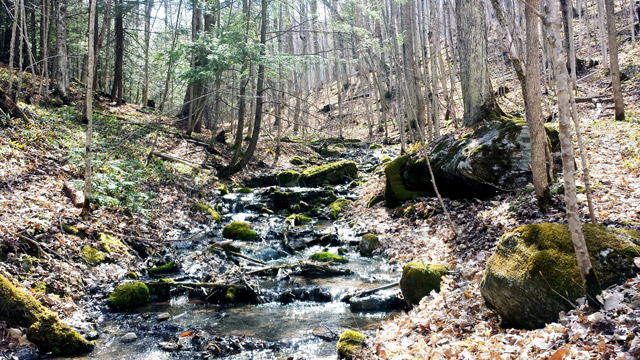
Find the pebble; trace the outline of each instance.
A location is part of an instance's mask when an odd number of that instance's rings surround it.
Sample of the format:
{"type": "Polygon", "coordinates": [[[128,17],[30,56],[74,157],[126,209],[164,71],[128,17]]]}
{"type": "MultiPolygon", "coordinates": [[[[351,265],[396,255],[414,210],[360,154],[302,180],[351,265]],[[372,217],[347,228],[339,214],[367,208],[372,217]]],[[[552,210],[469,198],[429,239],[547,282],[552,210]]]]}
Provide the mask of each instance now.
{"type": "Polygon", "coordinates": [[[160,314],[157,317],[157,321],[165,321],[169,319],[171,317],[169,313],[165,312],[160,314]]]}
{"type": "Polygon", "coordinates": [[[131,332],[129,332],[121,337],[120,342],[123,343],[129,343],[133,342],[138,339],[137,335],[135,333],[131,332]]]}
{"type": "Polygon", "coordinates": [[[160,342],[158,345],[160,348],[166,351],[172,352],[178,350],[179,346],[178,344],[171,342],[160,342]]]}

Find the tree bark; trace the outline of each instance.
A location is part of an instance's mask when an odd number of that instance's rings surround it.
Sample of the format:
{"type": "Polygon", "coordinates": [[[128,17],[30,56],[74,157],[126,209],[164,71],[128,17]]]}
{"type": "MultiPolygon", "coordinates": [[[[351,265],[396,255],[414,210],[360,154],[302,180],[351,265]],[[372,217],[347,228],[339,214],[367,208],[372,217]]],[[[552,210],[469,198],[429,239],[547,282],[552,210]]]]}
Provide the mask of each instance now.
{"type": "Polygon", "coordinates": [[[115,35],[115,46],[114,55],[115,59],[114,68],[114,80],[111,95],[112,99],[116,101],[116,105],[118,106],[122,105],[124,93],[123,92],[123,62],[124,40],[123,13],[123,0],[117,0],[115,11],[114,29],[115,35]]]}
{"type": "Polygon", "coordinates": [[[144,47],[145,45],[144,64],[144,84],[142,98],[142,106],[145,107],[148,105],[149,91],[149,58],[150,36],[151,15],[151,11],[153,6],[153,0],[145,0],[145,40],[144,47]]]}
{"type": "Polygon", "coordinates": [[[614,101],[614,105],[615,119],[621,121],[625,119],[625,114],[624,110],[625,106],[623,101],[621,89],[621,84],[618,57],[617,34],[615,21],[614,0],[605,0],[607,27],[609,49],[610,67],[610,71],[614,101]]]}
{"type": "MultiPolygon", "coordinates": [[[[85,114],[87,122],[85,153],[85,171],[84,204],[81,213],[81,217],[87,220],[91,211],[91,180],[92,176],[91,159],[92,135],[92,113],[93,91],[93,81],[94,71],[88,71],[88,77],[86,85],[85,110],[85,114]]],[[[95,59],[94,44],[94,33],[96,6],[96,0],[90,0],[90,6],[88,44],[88,69],[93,69],[95,59]]]]}
{"type": "Polygon", "coordinates": [[[68,92],[70,81],[70,72],[68,55],[67,36],[67,6],[68,0],[58,0],[56,3],[57,8],[56,15],[56,50],[55,71],[56,89],[59,93],[60,97],[65,101],[68,97],[68,92]]]}

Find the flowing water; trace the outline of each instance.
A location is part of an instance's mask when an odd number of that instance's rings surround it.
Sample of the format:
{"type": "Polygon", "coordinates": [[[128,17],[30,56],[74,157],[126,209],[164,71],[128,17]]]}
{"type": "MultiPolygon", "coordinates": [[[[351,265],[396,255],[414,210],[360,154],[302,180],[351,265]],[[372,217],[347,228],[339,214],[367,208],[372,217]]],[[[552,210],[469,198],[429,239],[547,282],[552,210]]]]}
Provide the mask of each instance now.
{"type": "MultiPolygon", "coordinates": [[[[260,234],[260,242],[234,242],[245,255],[265,261],[267,265],[295,264],[320,251],[338,252],[345,250],[349,262],[335,267],[351,270],[351,274],[344,276],[323,277],[279,276],[257,278],[261,291],[267,302],[262,304],[208,304],[189,298],[185,295],[175,295],[170,301],[150,304],[131,313],[106,313],[102,315],[96,349],[86,359],[184,359],[205,357],[235,359],[336,359],[336,336],[349,327],[369,334],[382,321],[392,315],[392,311],[352,312],[348,304],[340,301],[341,297],[358,289],[372,288],[397,281],[400,275],[397,268],[390,266],[381,256],[361,257],[355,245],[362,235],[360,227],[348,222],[330,220],[323,214],[315,215],[311,224],[294,227],[286,223],[285,217],[277,214],[263,215],[257,210],[268,201],[269,188],[260,188],[249,194],[232,193],[224,196],[222,200],[223,225],[235,221],[246,221],[260,234]],[[281,245],[284,232],[291,238],[303,241],[327,234],[336,234],[340,244],[304,247],[294,252],[281,245]],[[278,301],[278,295],[296,289],[322,292],[325,296],[324,301],[278,301]],[[129,332],[135,332],[139,339],[131,343],[121,343],[121,336],[129,332]],[[159,343],[170,342],[181,346],[175,351],[163,351],[159,343]],[[221,356],[210,346],[226,349],[235,349],[221,356]],[[170,314],[170,319],[162,322],[156,319],[158,315],[165,312],[170,314]],[[324,334],[322,338],[315,335],[313,331],[324,334]],[[196,331],[184,337],[180,333],[196,331]]],[[[221,227],[217,226],[207,232],[206,239],[175,244],[176,258],[182,267],[178,278],[201,278],[207,267],[192,254],[202,253],[208,244],[222,240],[221,227]]],[[[372,170],[379,162],[381,152],[359,149],[366,154],[360,157],[360,173],[364,169],[372,170]]],[[[356,194],[347,185],[334,188],[338,196],[355,198],[356,194]]],[[[290,188],[286,190],[302,194],[319,189],[290,188]]],[[[260,267],[244,263],[247,269],[260,267]]]]}

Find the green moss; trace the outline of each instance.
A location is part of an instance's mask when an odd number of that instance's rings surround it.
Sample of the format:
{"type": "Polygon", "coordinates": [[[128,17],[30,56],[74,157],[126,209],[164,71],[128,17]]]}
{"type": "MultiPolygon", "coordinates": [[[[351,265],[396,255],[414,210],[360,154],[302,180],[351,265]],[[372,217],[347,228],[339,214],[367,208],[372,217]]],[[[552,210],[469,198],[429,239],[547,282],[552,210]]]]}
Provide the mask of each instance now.
{"type": "Polygon", "coordinates": [[[98,240],[105,252],[109,253],[116,252],[127,252],[127,246],[114,236],[109,234],[103,233],[98,233],[98,240]]]}
{"type": "Polygon", "coordinates": [[[352,356],[361,349],[366,339],[366,336],[356,331],[352,330],[347,330],[340,335],[337,345],[338,358],[350,360],[354,357],[352,356]]]}
{"type": "Polygon", "coordinates": [[[263,207],[260,209],[260,213],[263,214],[269,214],[269,215],[274,213],[273,211],[265,207],[263,207]]]}
{"type": "Polygon", "coordinates": [[[355,162],[351,161],[340,161],[338,162],[331,163],[310,168],[301,173],[300,179],[300,183],[308,187],[312,187],[319,186],[325,183],[332,185],[343,183],[353,179],[357,176],[357,166],[355,162]]]}
{"type": "Polygon", "coordinates": [[[299,204],[295,204],[291,206],[291,211],[295,213],[299,213],[300,211],[300,206],[299,204]]]}
{"type": "Polygon", "coordinates": [[[380,242],[378,236],[374,234],[368,233],[370,234],[365,234],[362,238],[359,243],[359,247],[360,253],[364,256],[371,256],[375,250],[380,247],[380,242]]]}
{"type": "Polygon", "coordinates": [[[99,264],[105,260],[105,256],[103,252],[93,247],[87,245],[83,247],[81,251],[82,257],[85,261],[91,265],[95,265],[94,266],[99,264]]]}
{"type": "Polygon", "coordinates": [[[179,271],[179,267],[178,266],[174,261],[170,261],[170,262],[160,266],[153,267],[149,269],[148,270],[149,273],[154,275],[161,274],[174,273],[179,271]]]}
{"type": "Polygon", "coordinates": [[[115,310],[122,310],[129,309],[136,306],[143,305],[149,302],[150,298],[149,288],[143,282],[136,282],[132,283],[128,283],[120,285],[109,295],[109,306],[115,310]]]}
{"type": "Polygon", "coordinates": [[[27,328],[27,339],[36,345],[42,354],[51,352],[55,355],[69,355],[88,352],[93,348],[93,344],[87,341],[67,325],[60,321],[57,315],[46,308],[31,295],[17,288],[4,276],[0,275],[0,321],[5,321],[10,328],[18,326],[27,328]]]}
{"type": "Polygon", "coordinates": [[[405,201],[414,200],[420,195],[416,192],[407,190],[402,179],[402,172],[404,168],[409,160],[409,155],[403,155],[388,163],[384,170],[386,178],[384,193],[384,198],[388,207],[394,207],[405,201]]]}
{"type": "Polygon", "coordinates": [[[77,227],[65,224],[62,224],[62,227],[65,233],[76,236],[81,237],[79,238],[83,239],[87,236],[86,235],[85,231],[78,229],[77,227]]]}
{"type": "Polygon", "coordinates": [[[390,156],[386,156],[381,159],[381,163],[387,163],[391,161],[392,161],[392,158],[390,156]]]}
{"type": "Polygon", "coordinates": [[[297,156],[293,156],[289,161],[292,165],[302,165],[304,164],[304,160],[301,158],[297,156]]]}
{"type": "Polygon", "coordinates": [[[321,148],[319,152],[323,157],[337,157],[343,154],[342,153],[342,152],[334,146],[330,145],[331,146],[326,146],[321,148]]]}
{"type": "Polygon", "coordinates": [[[328,206],[328,207],[330,211],[330,217],[333,219],[337,219],[344,209],[351,201],[343,198],[339,198],[328,206]]]}
{"type": "Polygon", "coordinates": [[[346,263],[349,261],[345,257],[327,252],[321,252],[313,254],[308,258],[311,260],[313,260],[321,262],[340,263],[346,263]]]}
{"type": "Polygon", "coordinates": [[[247,223],[243,222],[233,222],[230,224],[225,226],[223,230],[223,237],[230,239],[237,240],[253,240],[257,239],[258,235],[247,223]]]}
{"type": "Polygon", "coordinates": [[[301,175],[299,172],[291,170],[286,170],[288,171],[283,171],[277,174],[277,179],[279,187],[280,186],[295,186],[297,185],[301,175]]]}
{"type": "Polygon", "coordinates": [[[422,261],[405,264],[400,282],[400,287],[406,302],[411,306],[418,303],[424,297],[430,294],[432,290],[440,291],[440,287],[442,276],[446,275],[448,271],[446,267],[440,264],[426,264],[422,261]]]}
{"type": "Polygon", "coordinates": [[[215,210],[208,204],[197,203],[192,206],[192,211],[203,212],[209,214],[215,222],[220,223],[221,221],[221,217],[219,213],[215,210]]]}
{"type": "Polygon", "coordinates": [[[225,294],[225,300],[230,303],[235,301],[236,295],[236,288],[232,286],[229,286],[225,294]]]}
{"type": "Polygon", "coordinates": [[[312,219],[309,217],[305,216],[302,214],[292,214],[286,218],[286,221],[290,223],[294,226],[296,226],[309,223],[312,219]]]}
{"type": "Polygon", "coordinates": [[[218,191],[219,190],[221,195],[224,195],[229,194],[229,191],[226,185],[222,184],[218,187],[218,191]]]}
{"type": "Polygon", "coordinates": [[[46,294],[47,292],[47,284],[41,281],[37,281],[32,287],[33,290],[37,292],[42,294],[46,294]]]}
{"type": "Polygon", "coordinates": [[[128,271],[125,277],[129,279],[136,280],[138,280],[138,276],[136,272],[132,271],[128,271]]]}
{"type": "Polygon", "coordinates": [[[370,208],[374,206],[380,202],[384,201],[384,196],[380,195],[374,195],[367,203],[367,208],[370,208]]]}
{"type": "Polygon", "coordinates": [[[236,190],[237,192],[247,194],[252,192],[252,189],[248,187],[241,187],[236,190]]]}
{"type": "Polygon", "coordinates": [[[374,143],[369,146],[369,149],[381,149],[384,147],[380,144],[374,143]]]}

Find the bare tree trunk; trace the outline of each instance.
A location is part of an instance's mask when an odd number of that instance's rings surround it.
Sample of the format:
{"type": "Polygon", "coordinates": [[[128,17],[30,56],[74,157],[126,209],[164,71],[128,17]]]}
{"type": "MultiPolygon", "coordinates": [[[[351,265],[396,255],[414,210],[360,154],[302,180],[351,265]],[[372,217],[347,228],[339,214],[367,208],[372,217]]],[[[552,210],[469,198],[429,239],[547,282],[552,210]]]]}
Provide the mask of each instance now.
{"type": "Polygon", "coordinates": [[[618,59],[618,54],[617,35],[615,19],[615,5],[613,0],[605,0],[608,38],[610,61],[610,71],[612,82],[612,86],[614,101],[614,105],[615,119],[621,121],[625,119],[624,107],[625,108],[622,96],[621,87],[620,73],[618,59]]]}
{"type": "Polygon", "coordinates": [[[526,24],[526,48],[527,58],[525,92],[525,104],[526,118],[530,129],[532,146],[532,165],[533,181],[537,200],[540,208],[544,211],[551,205],[551,197],[548,184],[546,156],[547,138],[545,129],[543,123],[541,104],[540,77],[539,57],[540,53],[539,32],[539,21],[535,9],[539,8],[539,0],[528,0],[528,4],[525,8],[526,24]]]}
{"type": "Polygon", "coordinates": [[[142,106],[144,107],[148,106],[149,90],[149,57],[150,37],[151,33],[150,29],[151,23],[151,12],[153,5],[153,0],[145,0],[145,33],[144,52],[145,50],[144,59],[144,84],[142,98],[142,106]]]}
{"type": "Polygon", "coordinates": [[[560,133],[565,191],[565,201],[568,225],[576,255],[582,280],[588,295],[595,295],[599,286],[592,270],[592,266],[582,230],[577,201],[574,169],[575,161],[571,130],[568,75],[566,67],[566,60],[562,55],[562,40],[560,34],[560,23],[557,16],[559,12],[557,0],[545,0],[546,4],[544,8],[545,14],[545,24],[548,30],[548,39],[551,49],[551,54],[556,82],[558,102],[560,133]]]}
{"type": "MultiPolygon", "coordinates": [[[[81,217],[87,220],[91,211],[91,187],[92,171],[91,167],[92,129],[92,113],[93,91],[93,81],[94,71],[88,71],[88,77],[86,86],[85,109],[85,114],[87,121],[85,156],[85,178],[84,197],[85,199],[81,213],[81,217]]],[[[90,6],[88,44],[88,68],[93,69],[95,59],[94,44],[94,33],[96,6],[96,0],[90,0],[90,6]]]]}
{"type": "Polygon", "coordinates": [[[597,5],[598,19],[598,24],[600,37],[601,57],[601,62],[604,69],[608,69],[608,62],[607,49],[606,38],[607,40],[606,31],[606,23],[604,5],[604,0],[596,0],[597,5]]]}
{"type": "MultiPolygon", "coordinates": [[[[15,99],[13,95],[13,83],[14,67],[14,63],[15,43],[17,35],[17,26],[20,19],[20,13],[19,11],[20,3],[18,0],[14,0],[14,8],[12,29],[11,36],[10,46],[9,69],[9,87],[7,93],[9,97],[15,99]]],[[[22,71],[22,69],[18,69],[18,71],[22,71]]]]}
{"type": "Polygon", "coordinates": [[[56,32],[57,36],[56,43],[55,77],[56,81],[56,88],[63,100],[66,100],[68,96],[68,90],[70,82],[70,72],[68,56],[67,37],[67,0],[58,0],[56,3],[57,8],[56,15],[56,32]]]}
{"type": "MultiPolygon", "coordinates": [[[[171,75],[172,71],[173,63],[172,57],[170,57],[168,66],[167,71],[164,89],[162,99],[159,108],[160,112],[163,113],[165,104],[169,93],[169,87],[171,80],[171,75]]],[[[176,20],[173,37],[171,48],[171,53],[173,53],[175,49],[176,44],[178,35],[178,27],[179,25],[182,0],[179,1],[178,7],[178,11],[176,16],[176,20]]]]}
{"type": "Polygon", "coordinates": [[[112,99],[116,101],[116,105],[118,106],[122,105],[124,96],[123,89],[123,58],[124,44],[123,7],[123,0],[118,0],[115,10],[116,15],[114,23],[115,33],[115,49],[114,80],[111,95],[112,99]]]}

